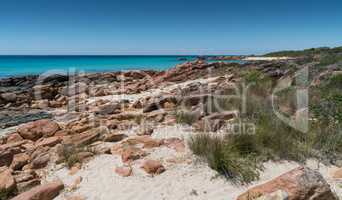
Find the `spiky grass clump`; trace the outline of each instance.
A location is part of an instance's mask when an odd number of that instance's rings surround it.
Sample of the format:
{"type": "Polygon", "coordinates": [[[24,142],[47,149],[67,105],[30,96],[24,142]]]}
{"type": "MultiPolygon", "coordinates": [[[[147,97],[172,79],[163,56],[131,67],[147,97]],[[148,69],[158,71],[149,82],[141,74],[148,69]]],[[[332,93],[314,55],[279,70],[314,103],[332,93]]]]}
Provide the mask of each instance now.
{"type": "Polygon", "coordinates": [[[211,136],[207,134],[198,134],[190,138],[189,143],[190,149],[197,155],[205,159],[208,163],[210,167],[234,182],[239,183],[249,183],[259,178],[259,169],[261,169],[259,164],[252,155],[243,156],[239,150],[235,148],[226,140],[229,138],[224,138],[217,136],[211,136]]]}

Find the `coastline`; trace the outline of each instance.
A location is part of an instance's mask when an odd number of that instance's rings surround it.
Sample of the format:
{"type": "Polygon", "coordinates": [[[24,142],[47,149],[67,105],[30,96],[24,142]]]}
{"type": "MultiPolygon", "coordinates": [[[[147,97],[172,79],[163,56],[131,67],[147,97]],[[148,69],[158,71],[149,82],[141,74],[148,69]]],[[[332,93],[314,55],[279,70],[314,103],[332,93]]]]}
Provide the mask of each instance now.
{"type": "Polygon", "coordinates": [[[183,63],[164,71],[146,70],[137,70],[66,75],[54,75],[38,82],[38,76],[24,76],[0,80],[0,128],[8,130],[5,136],[1,138],[0,148],[13,153],[11,159],[4,159],[6,167],[11,168],[19,166],[12,176],[19,181],[15,183],[18,190],[12,194],[19,195],[29,189],[50,183],[58,179],[65,189],[57,192],[57,199],[66,199],[76,197],[83,199],[92,199],[99,196],[104,200],[119,196],[120,200],[131,197],[133,191],[137,194],[145,197],[170,199],[211,199],[215,200],[228,199],[241,200],[240,196],[250,189],[277,179],[279,175],[292,176],[287,174],[291,170],[299,170],[296,174],[313,177],[329,195],[342,195],[339,183],[331,174],[340,169],[334,165],[323,164],[316,160],[311,160],[307,165],[287,160],[276,162],[271,161],[263,163],[264,169],[260,171],[260,178],[247,185],[237,184],[221,175],[202,159],[193,153],[188,139],[207,131],[217,135],[225,133],[225,125],[235,120],[238,114],[226,111],[221,112],[204,110],[204,104],[220,92],[229,91],[233,85],[241,80],[245,73],[256,69],[277,81],[288,74],[287,66],[293,66],[288,60],[279,59],[277,60],[260,60],[242,63],[228,62],[206,62],[202,60],[183,63]],[[181,108],[189,111],[194,118],[190,124],[187,118],[181,118],[177,115],[181,108]],[[12,160],[24,159],[24,164],[14,165],[12,160]],[[210,120],[214,126],[205,127],[204,120],[210,120]],[[26,180],[21,180],[19,177],[35,172],[26,180]],[[72,147],[71,158],[66,151],[72,147]],[[20,154],[15,153],[16,148],[20,148],[20,154]]]}

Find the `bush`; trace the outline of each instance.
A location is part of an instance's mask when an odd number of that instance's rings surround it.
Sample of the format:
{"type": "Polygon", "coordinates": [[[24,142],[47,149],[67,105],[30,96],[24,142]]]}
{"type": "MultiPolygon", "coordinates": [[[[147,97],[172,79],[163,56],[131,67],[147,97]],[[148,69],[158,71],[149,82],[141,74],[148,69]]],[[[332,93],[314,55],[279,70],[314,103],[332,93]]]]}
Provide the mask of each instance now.
{"type": "Polygon", "coordinates": [[[326,55],[322,55],[319,62],[318,66],[322,66],[324,67],[329,65],[342,63],[342,54],[324,54],[326,55]]]}
{"type": "Polygon", "coordinates": [[[5,200],[9,199],[9,195],[10,196],[8,191],[2,190],[0,190],[0,200],[5,200]]]}
{"type": "MultiPolygon", "coordinates": [[[[261,161],[274,160],[288,160],[300,162],[304,162],[309,158],[315,158],[320,160],[324,160],[326,164],[334,164],[336,160],[342,160],[342,75],[335,75],[328,79],[323,80],[319,86],[312,86],[309,95],[310,108],[309,131],[305,133],[299,131],[291,127],[278,118],[273,110],[271,101],[269,97],[274,81],[258,71],[249,71],[243,75],[243,79],[247,84],[255,83],[248,88],[246,113],[240,113],[241,121],[255,124],[255,134],[251,135],[241,134],[227,134],[223,137],[201,134],[191,137],[189,141],[189,145],[194,154],[203,158],[208,162],[210,167],[214,169],[231,180],[242,183],[248,183],[258,178],[259,172],[262,169],[260,165],[261,161]]],[[[278,106],[283,106],[284,110],[289,110],[290,117],[295,114],[296,102],[296,94],[297,88],[293,86],[277,95],[276,101],[278,106]]],[[[219,105],[222,107],[227,107],[235,106],[241,110],[240,106],[236,106],[234,101],[227,99],[220,99],[219,105]]],[[[307,52],[322,52],[327,51],[327,49],[314,49],[307,52]]]]}
{"type": "Polygon", "coordinates": [[[63,148],[62,152],[63,160],[67,166],[69,168],[73,167],[76,163],[82,163],[82,160],[79,158],[78,153],[84,151],[84,148],[80,147],[78,147],[71,145],[64,145],[63,148]]]}
{"type": "Polygon", "coordinates": [[[207,134],[198,134],[190,138],[189,143],[190,149],[197,155],[205,159],[208,163],[211,168],[217,171],[228,179],[236,183],[243,183],[241,184],[249,183],[258,179],[259,177],[259,170],[261,170],[261,167],[254,156],[251,154],[241,155],[238,149],[231,145],[232,143],[228,142],[228,138],[222,138],[218,136],[211,136],[207,134]]]}
{"type": "Polygon", "coordinates": [[[293,51],[281,51],[269,53],[264,55],[265,56],[282,56],[295,57],[312,56],[316,54],[329,54],[338,53],[342,52],[342,47],[328,48],[330,47],[321,47],[317,48],[313,48],[301,50],[293,51]]]}
{"type": "Polygon", "coordinates": [[[255,70],[251,71],[249,71],[245,74],[243,75],[243,79],[247,85],[248,87],[248,91],[253,94],[265,97],[271,94],[273,84],[273,80],[268,76],[259,71],[255,70]]]}

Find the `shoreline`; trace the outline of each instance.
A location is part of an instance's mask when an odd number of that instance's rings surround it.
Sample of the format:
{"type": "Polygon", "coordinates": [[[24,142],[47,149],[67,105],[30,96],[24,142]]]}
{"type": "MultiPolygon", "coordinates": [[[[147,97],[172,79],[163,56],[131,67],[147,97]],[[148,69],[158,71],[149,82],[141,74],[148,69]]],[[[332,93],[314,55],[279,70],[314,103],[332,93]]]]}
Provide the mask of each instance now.
{"type": "MultiPolygon", "coordinates": [[[[205,106],[218,95],[231,91],[233,85],[242,81],[248,72],[258,70],[276,81],[289,76],[287,66],[293,67],[293,63],[286,60],[278,59],[242,63],[220,62],[208,63],[202,60],[184,63],[163,71],[147,70],[135,70],[88,73],[71,76],[53,75],[37,83],[38,75],[16,77],[0,81],[0,128],[8,131],[5,136],[0,138],[0,156],[8,177],[15,179],[16,190],[9,190],[11,195],[21,195],[25,191],[39,187],[58,179],[65,190],[59,189],[56,194],[58,200],[67,199],[76,196],[80,199],[100,197],[105,200],[114,198],[123,199],[130,198],[134,194],[160,199],[206,199],[221,200],[229,198],[233,200],[246,200],[239,198],[243,193],[270,181],[278,180],[280,175],[286,176],[295,182],[302,179],[294,179],[289,171],[293,169],[296,173],[313,179],[317,185],[330,195],[342,195],[342,189],[338,187],[340,182],[330,175],[339,169],[335,164],[328,167],[326,163],[318,165],[316,161],[310,166],[282,159],[278,162],[263,162],[264,170],[259,171],[258,179],[249,179],[249,186],[242,182],[237,182],[231,177],[227,180],[225,176],[196,154],[190,144],[190,137],[203,134],[216,135],[227,133],[225,128],[239,118],[239,109],[232,113],[228,110],[207,110],[205,106]],[[206,119],[211,123],[206,127],[206,119]],[[1,154],[2,150],[11,154],[1,154]],[[24,176],[28,179],[19,179],[24,176]]],[[[310,188],[311,184],[299,183],[310,188]]],[[[287,184],[282,184],[281,189],[286,188],[287,184]]],[[[289,113],[292,117],[297,113],[289,113]]]]}

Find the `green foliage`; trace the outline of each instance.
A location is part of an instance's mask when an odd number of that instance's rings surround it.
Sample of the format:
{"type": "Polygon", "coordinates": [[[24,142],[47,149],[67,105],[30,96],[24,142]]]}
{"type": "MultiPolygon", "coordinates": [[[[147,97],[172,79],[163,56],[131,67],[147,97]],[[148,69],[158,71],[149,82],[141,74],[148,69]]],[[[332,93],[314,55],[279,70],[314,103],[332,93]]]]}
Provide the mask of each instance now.
{"type": "Polygon", "coordinates": [[[338,74],[340,75],[335,75],[330,78],[328,82],[328,84],[326,89],[330,90],[335,89],[337,89],[342,90],[342,74],[338,74]]]}
{"type": "Polygon", "coordinates": [[[67,166],[69,168],[73,167],[76,163],[82,163],[82,161],[78,155],[78,153],[84,151],[84,148],[86,147],[78,147],[71,145],[64,145],[63,147],[62,154],[63,160],[67,166]]]}
{"type": "Polygon", "coordinates": [[[0,193],[0,200],[8,200],[9,198],[9,192],[4,190],[1,190],[0,193]]]}
{"type": "Polygon", "coordinates": [[[320,122],[326,124],[341,124],[342,122],[342,94],[338,93],[336,93],[325,97],[317,104],[312,106],[312,110],[314,113],[315,117],[317,117],[320,122]]]}
{"type": "Polygon", "coordinates": [[[250,71],[249,71],[244,74],[243,79],[245,82],[248,88],[248,92],[249,91],[253,92],[253,94],[261,96],[265,96],[271,94],[273,83],[272,79],[268,76],[260,71],[254,70],[250,71]]]}
{"type": "Polygon", "coordinates": [[[342,54],[338,53],[340,54],[326,54],[322,55],[319,61],[318,67],[319,65],[319,67],[326,66],[334,64],[340,64],[342,67],[341,63],[342,65],[342,54]]]}
{"type": "Polygon", "coordinates": [[[313,48],[301,50],[295,51],[281,51],[269,53],[264,55],[265,56],[276,56],[274,57],[280,56],[297,57],[308,56],[312,56],[316,54],[321,54],[325,53],[329,54],[336,53],[341,53],[342,51],[342,47],[331,48],[327,47],[321,47],[317,48],[313,48]]]}
{"type": "Polygon", "coordinates": [[[228,138],[221,138],[217,136],[211,136],[207,134],[198,134],[190,138],[189,143],[190,149],[197,155],[203,158],[208,162],[209,166],[223,175],[230,180],[237,183],[249,183],[258,179],[259,177],[259,170],[261,170],[261,167],[255,158],[252,154],[240,154],[239,149],[231,145],[228,138]]]}
{"type": "Polygon", "coordinates": [[[250,71],[245,74],[244,79],[247,83],[256,82],[260,81],[262,78],[260,77],[263,77],[263,73],[259,71],[255,70],[251,71],[250,71]]]}
{"type": "MultiPolygon", "coordinates": [[[[275,115],[270,98],[275,81],[268,77],[261,71],[254,70],[241,73],[244,82],[249,86],[248,90],[246,112],[242,113],[242,108],[230,99],[220,99],[219,104],[221,107],[228,108],[234,107],[240,110],[241,121],[255,124],[255,134],[252,135],[228,133],[224,136],[211,136],[204,134],[199,134],[192,137],[189,141],[189,145],[192,151],[197,155],[205,159],[209,164],[209,166],[225,176],[230,180],[242,183],[248,183],[257,179],[260,171],[262,169],[260,165],[261,161],[274,160],[290,160],[300,162],[304,162],[309,158],[316,158],[332,164],[338,159],[341,159],[342,151],[342,75],[337,74],[328,78],[322,77],[321,82],[319,86],[311,86],[309,92],[310,113],[309,126],[309,131],[305,133],[298,131],[282,121],[275,115]]],[[[326,70],[328,65],[335,65],[332,67],[338,67],[342,60],[341,56],[342,47],[337,48],[322,48],[310,49],[302,51],[282,52],[278,54],[272,54],[272,56],[312,56],[319,62],[319,66],[317,75],[321,74],[322,70],[326,70]]],[[[275,99],[277,105],[288,112],[289,117],[294,117],[296,109],[297,88],[294,86],[280,92],[275,99]]]]}

